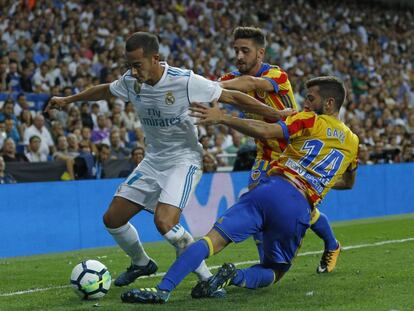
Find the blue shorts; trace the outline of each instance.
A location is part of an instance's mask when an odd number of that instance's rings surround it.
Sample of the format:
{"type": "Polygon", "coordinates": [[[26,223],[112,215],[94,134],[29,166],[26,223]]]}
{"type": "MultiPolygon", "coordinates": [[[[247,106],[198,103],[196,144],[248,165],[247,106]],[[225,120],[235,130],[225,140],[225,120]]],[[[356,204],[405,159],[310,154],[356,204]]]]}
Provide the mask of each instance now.
{"type": "Polygon", "coordinates": [[[236,243],[242,242],[259,231],[263,231],[263,243],[264,257],[263,264],[271,268],[278,269],[288,270],[292,261],[296,255],[306,231],[310,225],[310,212],[311,208],[308,202],[298,189],[281,176],[272,176],[270,177],[262,178],[258,186],[243,195],[238,202],[226,211],[223,216],[216,221],[214,227],[223,237],[236,243]]]}
{"type": "Polygon", "coordinates": [[[263,178],[267,176],[267,172],[270,167],[270,162],[265,160],[257,159],[256,159],[251,169],[249,176],[248,185],[249,187],[254,184],[256,184],[263,178]]]}

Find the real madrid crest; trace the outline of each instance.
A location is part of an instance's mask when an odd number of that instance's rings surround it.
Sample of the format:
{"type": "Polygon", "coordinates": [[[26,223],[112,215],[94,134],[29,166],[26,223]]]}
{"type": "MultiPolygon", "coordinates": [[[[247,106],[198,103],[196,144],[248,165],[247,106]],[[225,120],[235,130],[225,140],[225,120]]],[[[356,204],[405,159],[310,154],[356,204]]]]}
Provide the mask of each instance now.
{"type": "Polygon", "coordinates": [[[167,105],[171,105],[174,104],[175,100],[175,98],[172,93],[173,92],[167,92],[165,96],[165,102],[167,105]]]}
{"type": "Polygon", "coordinates": [[[137,95],[138,94],[139,94],[141,90],[141,83],[140,83],[136,80],[134,85],[134,89],[137,95]]]}

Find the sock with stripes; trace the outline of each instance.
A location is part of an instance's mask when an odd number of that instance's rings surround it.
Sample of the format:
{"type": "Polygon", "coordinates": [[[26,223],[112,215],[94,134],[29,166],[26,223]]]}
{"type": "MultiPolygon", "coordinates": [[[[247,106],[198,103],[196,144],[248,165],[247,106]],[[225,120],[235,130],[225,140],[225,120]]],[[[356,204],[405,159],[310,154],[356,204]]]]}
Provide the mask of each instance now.
{"type": "MultiPolygon", "coordinates": [[[[184,229],[180,224],[177,224],[169,231],[164,235],[165,239],[176,248],[177,257],[179,257],[194,241],[193,237],[191,236],[189,232],[184,229]]],[[[205,262],[206,261],[202,261],[198,267],[196,267],[195,272],[200,280],[206,280],[212,276],[212,275],[207,266],[205,262]]]]}

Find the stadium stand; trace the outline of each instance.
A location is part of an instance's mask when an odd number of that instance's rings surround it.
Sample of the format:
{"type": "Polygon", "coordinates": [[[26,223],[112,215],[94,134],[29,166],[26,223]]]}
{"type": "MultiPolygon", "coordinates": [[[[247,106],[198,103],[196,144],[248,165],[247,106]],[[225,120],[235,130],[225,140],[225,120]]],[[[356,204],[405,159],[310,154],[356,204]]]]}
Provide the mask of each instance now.
{"type": "MultiPolygon", "coordinates": [[[[239,25],[254,25],[266,31],[268,44],[266,52],[268,62],[279,65],[288,72],[298,104],[302,102],[304,94],[304,81],[312,76],[335,75],[345,80],[349,91],[346,104],[340,115],[361,140],[361,164],[414,162],[414,21],[413,10],[404,6],[409,1],[403,1],[390,8],[387,2],[382,4],[372,1],[243,1],[219,1],[175,0],[167,4],[161,0],[108,2],[103,7],[99,2],[75,0],[67,1],[2,1],[0,12],[0,148],[3,148],[5,138],[20,133],[16,146],[17,153],[24,153],[27,147],[23,138],[31,121],[23,121],[23,115],[41,113],[50,96],[77,93],[95,84],[109,82],[118,78],[124,71],[123,44],[127,35],[138,30],[159,32],[161,56],[171,65],[192,68],[197,73],[214,80],[226,72],[235,70],[231,38],[232,29],[239,25]],[[14,119],[12,129],[6,130],[6,119],[14,119]],[[6,111],[8,101],[13,103],[13,111],[6,111]]],[[[94,133],[105,131],[108,135],[98,141],[111,145],[108,133],[119,132],[120,140],[116,146],[130,149],[136,146],[145,146],[139,121],[133,113],[134,108],[119,100],[90,103],[76,103],[65,111],[51,112],[45,119],[45,126],[50,131],[56,148],[59,135],[75,134],[78,140],[73,144],[87,143],[92,152],[96,152],[94,133]]],[[[206,153],[214,158],[218,170],[231,170],[239,147],[250,142],[245,136],[234,142],[232,137],[239,136],[226,128],[200,128],[200,139],[204,140],[206,153]]],[[[53,161],[53,147],[47,160],[53,161]]],[[[112,152],[111,160],[117,160],[116,152],[112,152]]],[[[118,176],[115,172],[106,176],[118,176]]]]}

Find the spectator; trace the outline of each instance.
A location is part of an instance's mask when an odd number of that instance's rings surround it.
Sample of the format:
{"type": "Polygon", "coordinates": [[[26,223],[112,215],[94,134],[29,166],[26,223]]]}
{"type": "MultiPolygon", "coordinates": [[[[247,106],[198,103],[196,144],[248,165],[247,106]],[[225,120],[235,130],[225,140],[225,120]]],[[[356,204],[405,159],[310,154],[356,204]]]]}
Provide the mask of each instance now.
{"type": "Polygon", "coordinates": [[[109,159],[110,155],[110,149],[109,145],[105,144],[101,144],[97,145],[98,153],[94,156],[91,152],[88,144],[82,144],[82,150],[79,156],[75,158],[75,163],[74,170],[76,179],[100,179],[105,178],[105,174],[103,166],[105,162],[109,159]]]}
{"type": "Polygon", "coordinates": [[[19,133],[21,137],[24,137],[24,133],[26,129],[26,128],[30,127],[33,123],[33,116],[31,112],[29,110],[25,109],[19,114],[20,123],[18,127],[19,133]]]}
{"type": "Polygon", "coordinates": [[[212,173],[216,172],[217,168],[217,162],[213,155],[209,154],[210,153],[205,153],[203,156],[203,172],[206,173],[212,173]]]}
{"type": "Polygon", "coordinates": [[[81,105],[81,110],[80,108],[81,114],[82,126],[90,128],[90,129],[94,127],[94,123],[90,112],[89,111],[89,105],[87,102],[83,102],[81,105]]]}
{"type": "Polygon", "coordinates": [[[33,84],[35,88],[35,91],[39,93],[48,93],[50,90],[49,80],[47,79],[47,75],[49,68],[47,64],[48,63],[42,63],[39,68],[35,73],[33,77],[33,84]]]}
{"type": "Polygon", "coordinates": [[[91,138],[92,142],[96,144],[101,143],[109,143],[109,130],[107,126],[106,125],[106,119],[105,115],[101,114],[100,113],[97,117],[97,125],[92,132],[92,134],[91,138]]]}
{"type": "Polygon", "coordinates": [[[5,172],[6,166],[6,164],[2,156],[0,156],[0,184],[12,184],[16,183],[16,181],[14,177],[10,174],[5,172]]]}
{"type": "Polygon", "coordinates": [[[50,133],[44,125],[44,118],[41,114],[37,114],[34,118],[33,125],[25,129],[24,136],[24,145],[28,145],[31,137],[36,136],[40,139],[41,144],[39,150],[36,150],[36,152],[40,152],[46,159],[50,153],[53,154],[54,150],[54,143],[50,133]]]}
{"type": "Polygon", "coordinates": [[[118,177],[125,177],[129,176],[138,165],[144,158],[145,154],[145,149],[142,147],[137,147],[133,148],[130,155],[129,164],[129,168],[120,172],[118,177]]]}
{"type": "Polygon", "coordinates": [[[6,77],[6,81],[7,89],[10,92],[21,92],[22,89],[21,84],[21,77],[19,73],[18,72],[18,66],[16,62],[12,61],[9,65],[9,72],[6,77]]]}
{"type": "Polygon", "coordinates": [[[47,161],[47,157],[45,154],[40,151],[41,145],[41,139],[38,135],[34,135],[30,137],[28,146],[27,147],[27,151],[25,155],[29,162],[45,162],[47,161]]]}
{"type": "Polygon", "coordinates": [[[26,97],[24,93],[21,93],[17,95],[16,103],[14,106],[14,114],[17,116],[19,116],[24,109],[25,109],[29,110],[30,108],[29,104],[26,99],[26,97]]]}
{"type": "Polygon", "coordinates": [[[79,155],[79,150],[78,137],[73,133],[69,133],[67,136],[68,150],[68,154],[73,158],[79,155]]]}
{"type": "MultiPolygon", "coordinates": [[[[264,29],[267,34],[267,62],[280,64],[288,73],[299,105],[305,95],[303,81],[313,75],[333,74],[346,80],[349,95],[341,115],[367,146],[376,144],[379,140],[377,136],[384,135],[382,145],[376,148],[375,157],[383,153],[393,162],[409,159],[409,143],[414,127],[414,81],[412,56],[414,52],[413,30],[414,24],[412,8],[402,11],[401,7],[378,3],[373,7],[366,2],[314,1],[290,1],[288,6],[281,0],[272,2],[276,14],[263,14],[263,6],[240,5],[234,0],[206,5],[190,1],[181,2],[170,10],[160,9],[157,1],[144,5],[138,0],[121,5],[117,2],[108,2],[104,10],[95,2],[70,1],[62,2],[51,1],[36,5],[32,11],[12,9],[12,2],[6,2],[3,9],[8,15],[0,21],[1,36],[0,45],[0,92],[8,92],[13,83],[12,90],[17,91],[20,83],[21,90],[25,92],[70,94],[85,88],[89,85],[111,81],[120,76],[122,39],[128,34],[128,27],[121,27],[123,17],[134,16],[135,26],[141,29],[159,30],[160,40],[160,54],[173,66],[190,66],[196,72],[212,79],[233,70],[234,52],[228,41],[231,37],[232,27],[241,24],[251,24],[264,29]],[[53,36],[50,29],[49,21],[61,26],[53,28],[53,36]],[[397,144],[400,154],[390,154],[397,144]],[[285,14],[278,12],[283,5],[285,14]],[[320,27],[314,27],[316,20],[320,27]],[[329,16],[325,20],[319,16],[329,16]]],[[[109,100],[91,104],[92,126],[86,113],[86,104],[81,110],[81,121],[71,119],[67,128],[68,111],[57,111],[57,118],[64,126],[64,131],[77,132],[87,125],[93,129],[98,129],[97,114],[102,113],[108,114],[112,109],[111,122],[107,119],[103,131],[98,130],[103,137],[92,136],[94,141],[109,143],[109,133],[113,125],[126,126],[129,135],[121,135],[122,142],[128,146],[144,145],[144,137],[132,104],[109,100]],[[114,107],[116,102],[122,106],[121,118],[114,107]]],[[[228,134],[219,127],[212,126],[205,129],[200,126],[200,138],[207,134],[209,140],[207,149],[213,147],[216,134],[224,134],[224,141],[221,147],[225,152],[231,144],[228,134]]],[[[27,102],[14,106],[14,122],[22,138],[30,122],[17,118],[27,107],[27,102]]],[[[3,112],[8,105],[4,104],[0,116],[0,123],[6,119],[3,112]]],[[[376,157],[375,162],[384,161],[376,157]]],[[[265,6],[271,2],[265,1],[265,6]]]]}
{"type": "Polygon", "coordinates": [[[13,139],[11,138],[7,138],[4,142],[2,150],[2,155],[5,162],[28,162],[28,161],[27,157],[23,154],[17,153],[16,149],[16,145],[13,139]]]}
{"type": "Polygon", "coordinates": [[[130,150],[124,146],[121,145],[120,133],[118,129],[113,129],[110,135],[111,152],[110,157],[112,159],[123,159],[127,158],[130,153],[130,150]]]}
{"type": "Polygon", "coordinates": [[[237,153],[242,144],[242,139],[243,135],[240,133],[236,131],[233,131],[232,136],[232,144],[225,149],[225,151],[229,156],[228,161],[228,165],[233,167],[233,165],[234,165],[237,153]]]}
{"type": "Polygon", "coordinates": [[[12,119],[15,123],[13,124],[17,125],[18,124],[18,120],[15,114],[14,113],[14,104],[12,100],[11,99],[7,99],[4,103],[2,108],[0,112],[0,122],[3,122],[8,118],[12,119]]]}
{"type": "Polygon", "coordinates": [[[122,110],[121,117],[121,118],[124,124],[128,131],[132,131],[137,127],[141,127],[141,124],[136,113],[133,105],[131,101],[125,104],[125,107],[123,112],[122,110]]]}
{"type": "Polygon", "coordinates": [[[20,141],[20,135],[18,130],[14,123],[15,121],[11,118],[6,118],[5,122],[4,120],[5,126],[5,131],[8,138],[12,138],[17,145],[20,141]]]}

